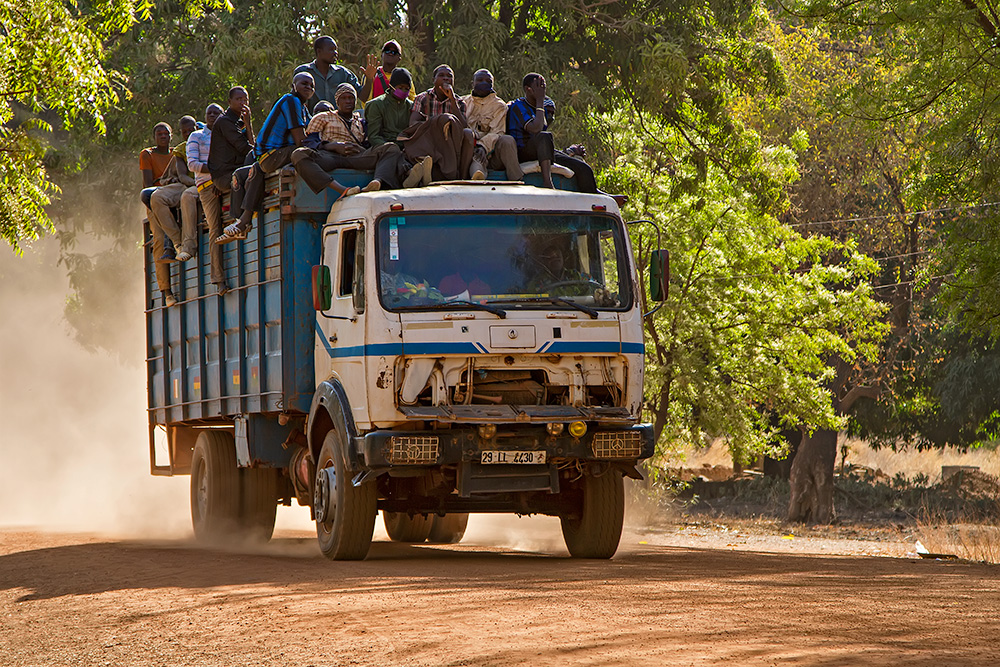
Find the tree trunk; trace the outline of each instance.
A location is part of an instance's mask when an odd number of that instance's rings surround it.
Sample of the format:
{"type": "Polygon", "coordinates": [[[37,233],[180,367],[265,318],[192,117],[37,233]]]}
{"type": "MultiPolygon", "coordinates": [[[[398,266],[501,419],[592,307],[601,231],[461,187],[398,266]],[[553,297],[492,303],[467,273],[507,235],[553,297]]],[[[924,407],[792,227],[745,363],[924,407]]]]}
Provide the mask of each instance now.
{"type": "Polygon", "coordinates": [[[407,22],[409,29],[416,38],[418,47],[424,54],[426,63],[432,68],[436,65],[430,60],[434,55],[436,47],[434,33],[435,27],[433,19],[434,4],[432,0],[409,0],[407,7],[407,22]]]}
{"type": "Polygon", "coordinates": [[[833,478],[837,454],[837,432],[829,430],[818,430],[811,436],[804,434],[792,464],[790,476],[791,488],[791,496],[787,520],[811,523],[830,523],[834,517],[833,494],[833,478]]]}
{"type": "Polygon", "coordinates": [[[764,475],[768,477],[784,479],[789,481],[792,463],[795,459],[797,451],[802,439],[802,433],[798,430],[785,429],[780,432],[781,437],[788,442],[788,453],[783,459],[777,459],[767,456],[764,457],[762,470],[764,475]]]}
{"type": "MultiPolygon", "coordinates": [[[[792,464],[790,478],[791,494],[787,520],[811,523],[830,523],[834,517],[834,472],[836,464],[838,432],[829,430],[818,430],[811,436],[804,434],[792,464]]],[[[834,408],[841,414],[847,413],[859,398],[876,398],[879,391],[877,387],[859,386],[850,389],[842,399],[834,398],[834,408]]],[[[842,370],[837,374],[847,376],[842,370]]]]}

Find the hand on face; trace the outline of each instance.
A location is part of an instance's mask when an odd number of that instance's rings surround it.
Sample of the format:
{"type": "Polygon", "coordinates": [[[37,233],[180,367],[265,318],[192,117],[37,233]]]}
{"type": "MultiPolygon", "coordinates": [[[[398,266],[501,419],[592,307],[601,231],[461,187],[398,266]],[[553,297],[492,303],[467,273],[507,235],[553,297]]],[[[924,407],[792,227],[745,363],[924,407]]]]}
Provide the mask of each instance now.
{"type": "Polygon", "coordinates": [[[439,92],[449,99],[454,100],[454,93],[453,89],[454,75],[450,69],[442,68],[436,73],[434,81],[434,88],[436,92],[439,92]]]}

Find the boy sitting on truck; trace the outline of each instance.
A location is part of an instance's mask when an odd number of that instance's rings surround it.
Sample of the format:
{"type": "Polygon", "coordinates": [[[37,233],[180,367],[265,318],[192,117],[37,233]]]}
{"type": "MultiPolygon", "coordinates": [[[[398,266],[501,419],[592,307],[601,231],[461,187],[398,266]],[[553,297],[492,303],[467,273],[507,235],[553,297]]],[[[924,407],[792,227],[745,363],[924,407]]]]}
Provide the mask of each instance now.
{"type": "Polygon", "coordinates": [[[364,191],[399,188],[402,182],[413,168],[405,159],[399,147],[392,143],[384,143],[373,148],[369,145],[364,121],[355,109],[357,99],[355,89],[349,84],[342,84],[336,91],[337,110],[320,113],[311,119],[306,129],[306,135],[319,134],[320,148],[302,147],[295,150],[291,159],[298,173],[316,194],[329,187],[337,190],[335,179],[326,172],[341,168],[375,172],[373,179],[364,187],[364,191]]]}

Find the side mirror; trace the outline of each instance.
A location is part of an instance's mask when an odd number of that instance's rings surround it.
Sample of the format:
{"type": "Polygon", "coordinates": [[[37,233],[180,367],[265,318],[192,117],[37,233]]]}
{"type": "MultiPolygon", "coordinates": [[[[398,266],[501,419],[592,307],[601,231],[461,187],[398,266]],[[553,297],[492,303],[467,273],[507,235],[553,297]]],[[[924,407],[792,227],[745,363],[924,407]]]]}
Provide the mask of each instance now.
{"type": "Polygon", "coordinates": [[[330,268],[325,265],[316,265],[312,267],[312,297],[314,310],[325,311],[330,309],[332,302],[332,282],[330,268]]]}
{"type": "Polygon", "coordinates": [[[670,270],[669,261],[669,251],[664,249],[651,251],[649,267],[650,295],[651,300],[661,302],[666,300],[668,295],[669,289],[670,270]]]}

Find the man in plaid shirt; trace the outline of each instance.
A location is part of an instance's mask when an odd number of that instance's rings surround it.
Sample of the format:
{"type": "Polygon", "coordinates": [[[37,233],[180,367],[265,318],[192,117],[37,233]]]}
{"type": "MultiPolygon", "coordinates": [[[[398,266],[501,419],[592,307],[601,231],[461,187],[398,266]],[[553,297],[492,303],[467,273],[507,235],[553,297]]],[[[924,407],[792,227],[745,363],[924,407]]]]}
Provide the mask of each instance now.
{"type": "Polygon", "coordinates": [[[343,84],[335,90],[337,110],[319,113],[311,119],[306,128],[306,135],[313,147],[306,146],[296,149],[292,155],[292,163],[307,185],[317,194],[330,187],[339,192],[343,187],[327,172],[337,169],[351,169],[374,172],[374,177],[363,190],[397,189],[402,185],[409,187],[420,181],[424,170],[419,164],[416,169],[407,161],[396,144],[389,142],[373,148],[368,144],[365,123],[356,109],[357,95],[351,84],[343,84]]]}
{"type": "Polygon", "coordinates": [[[482,171],[470,172],[476,138],[465,114],[466,108],[465,103],[455,95],[453,86],[454,78],[453,70],[447,65],[439,65],[434,72],[434,86],[415,98],[410,118],[410,125],[399,138],[404,144],[404,151],[408,159],[415,162],[431,156],[435,176],[445,180],[452,180],[471,177],[475,180],[482,180],[486,176],[482,171]]]}

